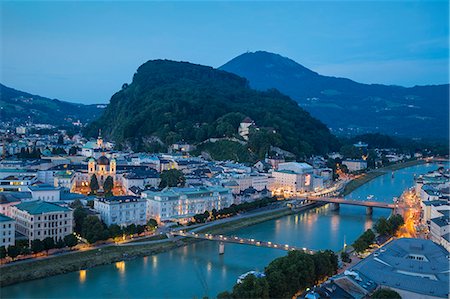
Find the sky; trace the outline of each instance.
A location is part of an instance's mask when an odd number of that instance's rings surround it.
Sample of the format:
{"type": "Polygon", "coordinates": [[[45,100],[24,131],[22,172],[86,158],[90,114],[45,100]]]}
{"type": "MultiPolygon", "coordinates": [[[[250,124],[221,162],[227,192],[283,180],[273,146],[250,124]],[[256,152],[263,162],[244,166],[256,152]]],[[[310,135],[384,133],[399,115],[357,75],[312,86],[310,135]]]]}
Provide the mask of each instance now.
{"type": "Polygon", "coordinates": [[[38,95],[81,103],[107,103],[112,95],[125,83],[130,83],[134,73],[141,64],[152,59],[169,59],[219,67],[235,57],[247,51],[265,50],[288,57],[321,74],[348,78],[365,83],[378,83],[408,86],[449,83],[449,5],[447,1],[313,1],[272,1],[230,1],[133,2],[107,1],[99,2],[41,1],[0,1],[0,82],[10,87],[38,95]]]}

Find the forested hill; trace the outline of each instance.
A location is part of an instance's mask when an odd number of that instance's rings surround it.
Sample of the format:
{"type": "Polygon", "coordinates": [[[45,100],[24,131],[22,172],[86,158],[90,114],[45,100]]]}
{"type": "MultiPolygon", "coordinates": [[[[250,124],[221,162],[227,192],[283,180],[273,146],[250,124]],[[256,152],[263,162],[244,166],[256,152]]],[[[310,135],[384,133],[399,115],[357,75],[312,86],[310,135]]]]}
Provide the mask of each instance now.
{"type": "Polygon", "coordinates": [[[391,86],[379,84],[363,84],[348,79],[321,75],[288,58],[272,53],[261,51],[244,53],[223,65],[220,69],[237,74],[248,79],[251,87],[260,90],[275,88],[294,99],[306,110],[332,128],[337,133],[341,131],[358,133],[375,132],[380,132],[384,134],[408,137],[431,137],[448,138],[449,84],[422,86],[417,86],[409,88],[398,86],[391,86]]]}
{"type": "Polygon", "coordinates": [[[247,116],[253,119],[260,129],[252,133],[246,150],[257,156],[264,155],[270,145],[276,146],[301,156],[313,153],[324,153],[337,148],[338,144],[337,139],[332,135],[324,124],[299,107],[297,103],[286,96],[274,90],[262,92],[250,89],[247,80],[236,75],[209,67],[189,63],[164,60],[155,60],[147,62],[138,68],[130,85],[125,84],[120,91],[113,95],[104,114],[87,128],[86,134],[94,136],[99,128],[110,138],[122,145],[138,150],[154,149],[158,142],[166,146],[181,140],[196,144],[213,137],[237,137],[239,123],[247,116]]]}
{"type": "Polygon", "coordinates": [[[55,125],[64,125],[79,120],[86,123],[96,119],[103,111],[103,105],[87,105],[72,103],[44,97],[17,90],[0,84],[0,121],[9,122],[15,122],[22,125],[25,121],[31,121],[35,123],[43,123],[55,125]]]}

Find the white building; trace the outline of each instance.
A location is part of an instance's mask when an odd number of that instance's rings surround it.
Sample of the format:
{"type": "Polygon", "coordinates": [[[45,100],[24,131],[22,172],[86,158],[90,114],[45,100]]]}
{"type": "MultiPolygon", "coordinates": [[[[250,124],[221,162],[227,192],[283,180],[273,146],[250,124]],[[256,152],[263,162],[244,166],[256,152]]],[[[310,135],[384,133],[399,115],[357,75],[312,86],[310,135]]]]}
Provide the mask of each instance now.
{"type": "Polygon", "coordinates": [[[167,188],[159,192],[144,191],[141,196],[147,200],[147,218],[153,218],[159,221],[173,220],[176,221],[187,221],[196,214],[215,209],[218,210],[228,207],[233,203],[233,197],[230,189],[217,186],[212,186],[210,187],[188,188],[167,188]]]}
{"type": "Polygon", "coordinates": [[[103,198],[96,198],[94,201],[94,210],[100,213],[101,219],[109,226],[113,224],[116,224],[120,226],[127,226],[131,224],[140,225],[146,225],[146,200],[135,196],[113,196],[115,197],[103,198]]]}
{"type": "Polygon", "coordinates": [[[53,203],[42,201],[32,201],[28,202],[24,202],[14,206],[10,207],[11,212],[11,216],[16,222],[16,230],[30,240],[38,239],[42,240],[47,237],[51,237],[56,241],[63,238],[67,235],[73,233],[73,210],[53,203]]]}
{"type": "Polygon", "coordinates": [[[248,140],[250,131],[250,128],[255,125],[255,123],[251,118],[247,117],[240,123],[240,125],[238,129],[238,134],[244,138],[246,140],[248,140]]]}
{"type": "Polygon", "coordinates": [[[3,246],[6,248],[11,245],[15,245],[15,226],[14,219],[11,218],[2,214],[0,214],[0,247],[3,246]]]}
{"type": "Polygon", "coordinates": [[[313,184],[313,167],[306,163],[290,162],[285,163],[281,163],[278,165],[278,169],[272,172],[273,181],[271,185],[270,190],[276,193],[283,194],[287,196],[294,195],[298,192],[305,192],[312,191],[314,187],[313,184]]]}
{"type": "Polygon", "coordinates": [[[49,202],[56,202],[60,201],[60,195],[61,191],[59,187],[55,187],[47,184],[36,184],[38,185],[29,186],[28,188],[31,193],[32,197],[32,200],[41,200],[49,202]]]}
{"type": "Polygon", "coordinates": [[[367,161],[363,160],[352,160],[349,159],[342,161],[342,164],[348,167],[349,172],[353,172],[362,170],[367,168],[367,161]]]}
{"type": "Polygon", "coordinates": [[[28,191],[28,186],[29,186],[37,182],[37,178],[36,175],[12,175],[5,177],[2,179],[0,179],[0,192],[7,191],[17,191],[19,192],[28,191]]]}
{"type": "Polygon", "coordinates": [[[130,195],[132,194],[130,190],[133,186],[143,190],[147,187],[155,187],[155,188],[159,186],[161,180],[158,173],[155,171],[142,171],[138,172],[127,173],[122,176],[122,185],[124,189],[130,195]]]}

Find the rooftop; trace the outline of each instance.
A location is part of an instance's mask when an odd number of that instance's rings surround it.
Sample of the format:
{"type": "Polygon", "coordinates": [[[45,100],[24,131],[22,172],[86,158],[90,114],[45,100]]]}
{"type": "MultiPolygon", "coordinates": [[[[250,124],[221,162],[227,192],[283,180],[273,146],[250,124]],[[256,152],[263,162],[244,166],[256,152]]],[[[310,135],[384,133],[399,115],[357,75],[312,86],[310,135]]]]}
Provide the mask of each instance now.
{"type": "Polygon", "coordinates": [[[66,207],[63,207],[53,203],[42,201],[31,201],[29,202],[24,202],[17,205],[15,207],[20,210],[26,211],[30,214],[35,215],[46,213],[59,212],[63,212],[70,211],[70,209],[66,207]]]}
{"type": "Polygon", "coordinates": [[[430,240],[405,238],[392,241],[354,266],[352,269],[361,273],[378,284],[390,287],[404,290],[423,295],[448,298],[449,291],[448,287],[449,273],[449,268],[448,251],[430,240]]]}
{"type": "Polygon", "coordinates": [[[1,214],[0,215],[0,222],[14,221],[15,220],[5,215],[1,214]]]}

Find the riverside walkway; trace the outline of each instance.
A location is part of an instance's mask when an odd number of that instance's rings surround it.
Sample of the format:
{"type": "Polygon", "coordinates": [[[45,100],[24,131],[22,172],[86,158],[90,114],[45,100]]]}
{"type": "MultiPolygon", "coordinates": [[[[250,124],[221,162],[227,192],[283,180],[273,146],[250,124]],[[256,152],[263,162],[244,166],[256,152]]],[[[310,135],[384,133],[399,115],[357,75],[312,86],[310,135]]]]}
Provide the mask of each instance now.
{"type": "MultiPolygon", "coordinates": [[[[279,244],[271,242],[263,241],[252,239],[243,238],[235,236],[228,236],[208,234],[199,233],[191,232],[177,231],[169,233],[173,236],[180,236],[198,239],[217,241],[223,246],[223,243],[232,243],[245,245],[249,245],[259,247],[263,247],[277,249],[286,251],[299,250],[312,254],[314,253],[314,251],[306,248],[302,248],[285,244],[279,244]]],[[[222,248],[222,252],[219,246],[219,252],[224,253],[222,248]]]]}

